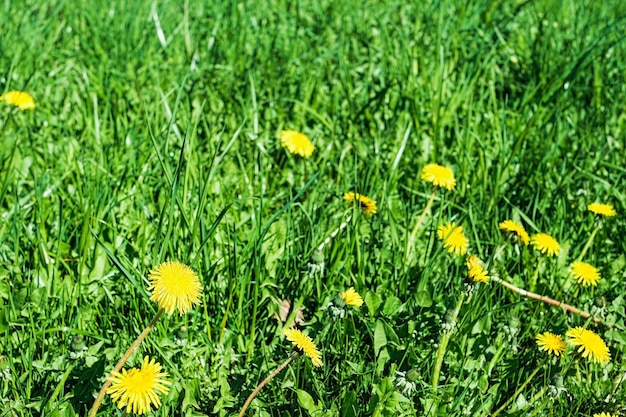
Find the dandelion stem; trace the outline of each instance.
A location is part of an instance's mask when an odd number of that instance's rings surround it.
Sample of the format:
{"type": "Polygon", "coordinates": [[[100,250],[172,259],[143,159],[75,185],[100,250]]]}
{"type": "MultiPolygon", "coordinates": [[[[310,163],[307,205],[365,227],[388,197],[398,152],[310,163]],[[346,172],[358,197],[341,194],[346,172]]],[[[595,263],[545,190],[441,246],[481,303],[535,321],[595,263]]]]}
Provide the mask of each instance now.
{"type": "Polygon", "coordinates": [[[596,227],[592,232],[587,242],[586,243],[577,259],[579,261],[581,261],[590,247],[600,227],[596,227]]]}
{"type": "Polygon", "coordinates": [[[266,384],[286,367],[294,358],[294,356],[291,356],[277,368],[257,386],[253,392],[249,396],[243,406],[238,416],[238,417],[242,417],[252,401],[260,391],[266,384]]]}
{"type": "MultiPolygon", "coordinates": [[[[109,375],[115,372],[119,372],[126,362],[152,329],[164,311],[161,307],[148,325],[132,344],[115,366],[109,375]]],[[[88,416],[91,417],[95,417],[106,392],[112,382],[107,378],[93,404],[88,416]]]]}
{"type": "Polygon", "coordinates": [[[465,298],[466,293],[462,292],[459,298],[450,320],[450,329],[444,332],[441,338],[437,354],[437,358],[433,372],[432,381],[432,385],[433,389],[436,389],[439,381],[440,373],[448,343],[456,325],[456,321],[465,298]]]}
{"type": "Polygon", "coordinates": [[[436,190],[433,191],[423,211],[417,221],[411,233],[407,242],[406,257],[405,261],[409,261],[412,257],[414,252],[414,245],[417,234],[426,215],[429,211],[434,201],[436,194],[436,190]]]}
{"type": "Polygon", "coordinates": [[[491,279],[492,280],[517,293],[523,296],[541,301],[554,306],[561,307],[566,310],[572,313],[577,314],[584,318],[591,318],[594,322],[604,324],[601,319],[597,317],[593,317],[588,313],[581,310],[575,307],[560,301],[522,289],[498,277],[492,276],[491,279]]]}

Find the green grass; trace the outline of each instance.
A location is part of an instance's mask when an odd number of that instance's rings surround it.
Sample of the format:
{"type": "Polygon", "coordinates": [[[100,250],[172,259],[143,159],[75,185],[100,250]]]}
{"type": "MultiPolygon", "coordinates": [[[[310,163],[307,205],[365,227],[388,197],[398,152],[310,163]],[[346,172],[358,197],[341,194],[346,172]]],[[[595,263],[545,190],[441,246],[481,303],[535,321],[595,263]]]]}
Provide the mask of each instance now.
{"type": "MultiPolygon", "coordinates": [[[[314,369],[306,357],[292,364],[262,389],[246,415],[279,416],[340,416],[489,415],[505,405],[500,415],[588,416],[604,411],[619,415],[624,405],[626,241],[625,151],[626,141],[626,4],[620,0],[456,2],[358,1],[141,1],[9,0],[0,3],[0,91],[22,90],[34,95],[38,108],[22,112],[0,102],[0,416],[83,416],[115,363],[158,310],[147,293],[149,271],[165,259],[187,263],[198,273],[203,285],[203,303],[186,316],[164,316],[126,366],[139,365],[146,354],[159,360],[173,383],[156,415],[236,415],[253,388],[286,358],[291,350],[274,315],[282,298],[304,307],[305,329],[323,352],[324,368],[314,369]],[[435,236],[436,226],[451,219],[464,226],[472,252],[488,263],[490,272],[516,285],[566,302],[603,318],[605,326],[511,292],[494,282],[477,286],[460,309],[435,390],[432,378],[443,326],[465,288],[465,259],[446,253],[435,236]],[[585,325],[602,336],[611,350],[612,362],[602,367],[572,353],[559,361],[536,348],[535,335],[546,331],[563,334],[568,328],[585,325]],[[602,279],[596,288],[580,288],[567,272],[596,226],[585,206],[594,201],[614,204],[619,216],[606,220],[584,259],[600,268],[602,279]],[[530,233],[548,232],[563,245],[559,258],[546,258],[529,248],[516,248],[497,228],[507,218],[519,219],[530,233]],[[454,191],[439,191],[410,253],[406,243],[433,190],[420,177],[421,168],[432,161],[452,167],[458,182],[454,191]],[[308,161],[286,153],[277,139],[281,128],[305,132],[317,147],[308,161]],[[345,191],[357,191],[377,200],[379,214],[365,218],[341,199],[345,191]],[[367,304],[334,317],[337,294],[353,285],[367,304]],[[311,271],[314,251],[350,214],[354,220],[323,248],[323,272],[311,271]],[[396,388],[398,370],[416,375],[415,390],[407,394],[396,388]],[[566,390],[555,396],[558,380],[566,390]],[[159,40],[156,19],[165,37],[159,40]]],[[[107,397],[99,415],[123,415],[107,397]]]]}

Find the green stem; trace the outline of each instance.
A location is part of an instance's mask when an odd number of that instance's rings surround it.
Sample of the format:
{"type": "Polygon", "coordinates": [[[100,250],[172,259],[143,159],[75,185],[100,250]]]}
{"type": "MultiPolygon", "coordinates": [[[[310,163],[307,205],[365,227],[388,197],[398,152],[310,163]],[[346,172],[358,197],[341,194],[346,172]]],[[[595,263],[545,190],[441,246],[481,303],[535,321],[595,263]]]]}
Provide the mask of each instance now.
{"type": "MultiPolygon", "coordinates": [[[[125,353],[115,366],[109,376],[115,372],[119,372],[128,359],[141,343],[152,329],[164,311],[161,307],[145,329],[137,338],[125,353]]],[[[106,392],[112,382],[108,377],[100,391],[89,413],[88,417],[95,417],[106,392]]]]}
{"type": "Polygon", "coordinates": [[[518,396],[525,388],[530,382],[542,367],[541,366],[537,366],[530,375],[527,379],[514,393],[504,404],[493,413],[492,412],[491,417],[495,417],[507,408],[518,396]]]}
{"type": "Polygon", "coordinates": [[[577,259],[577,261],[578,261],[582,260],[584,256],[590,247],[600,227],[596,227],[592,232],[587,242],[586,243],[577,259]]]}
{"type": "Polygon", "coordinates": [[[433,371],[432,380],[432,387],[436,390],[439,381],[440,373],[448,343],[456,325],[456,321],[458,317],[460,310],[465,298],[465,292],[462,292],[459,298],[454,311],[453,311],[450,324],[451,324],[451,328],[445,331],[441,338],[438,350],[437,355],[435,366],[433,371]]]}
{"type": "Polygon", "coordinates": [[[423,211],[417,221],[407,241],[407,245],[405,253],[405,262],[408,263],[412,259],[414,251],[414,244],[417,237],[417,234],[425,217],[427,213],[430,209],[434,201],[436,194],[436,189],[434,189],[423,211]]]}

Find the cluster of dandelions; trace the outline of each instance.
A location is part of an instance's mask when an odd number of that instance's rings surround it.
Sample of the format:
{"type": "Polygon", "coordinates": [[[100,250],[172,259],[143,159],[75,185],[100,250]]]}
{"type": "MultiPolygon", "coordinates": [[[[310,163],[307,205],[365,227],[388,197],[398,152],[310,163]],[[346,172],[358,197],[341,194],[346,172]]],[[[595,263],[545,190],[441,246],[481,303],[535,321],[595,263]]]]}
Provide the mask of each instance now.
{"type": "Polygon", "coordinates": [[[119,361],[102,387],[90,411],[89,416],[95,416],[105,394],[109,394],[112,400],[121,409],[125,408],[125,413],[132,413],[141,415],[158,408],[161,404],[160,396],[168,393],[171,382],[166,379],[168,373],[162,371],[161,365],[146,355],[140,368],[122,369],[124,364],[145,338],[163,313],[170,315],[177,312],[181,315],[188,313],[194,305],[199,305],[202,289],[198,276],[189,266],[179,262],[164,262],[152,270],[149,275],[150,285],[147,289],[152,292],[150,300],[157,303],[159,310],[151,322],[130,347],[119,361]]]}
{"type": "Polygon", "coordinates": [[[545,351],[549,354],[559,357],[566,353],[568,343],[572,348],[584,358],[600,364],[607,364],[611,359],[611,355],[609,349],[603,339],[596,333],[588,329],[581,327],[575,327],[570,329],[566,333],[567,343],[561,336],[547,331],[536,336],[536,343],[541,351],[545,351]]]}

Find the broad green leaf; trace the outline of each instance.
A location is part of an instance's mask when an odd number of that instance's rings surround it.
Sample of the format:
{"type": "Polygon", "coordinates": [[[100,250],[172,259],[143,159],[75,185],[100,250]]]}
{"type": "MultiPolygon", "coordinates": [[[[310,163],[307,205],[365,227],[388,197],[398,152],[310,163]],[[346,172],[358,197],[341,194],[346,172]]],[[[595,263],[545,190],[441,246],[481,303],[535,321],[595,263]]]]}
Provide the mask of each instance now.
{"type": "Polygon", "coordinates": [[[382,303],[382,297],[376,293],[369,290],[365,295],[364,301],[368,309],[369,315],[373,317],[378,309],[382,303]]]}
{"type": "Polygon", "coordinates": [[[314,413],[319,409],[319,405],[316,405],[314,400],[312,396],[307,392],[303,390],[297,389],[297,396],[299,405],[310,413],[314,413]]]}
{"type": "Polygon", "coordinates": [[[387,316],[394,316],[399,312],[402,307],[402,301],[398,298],[394,296],[389,296],[385,301],[383,308],[383,314],[387,316]]]}
{"type": "Polygon", "coordinates": [[[433,303],[432,298],[429,292],[425,291],[419,291],[416,296],[416,301],[419,307],[428,308],[432,306],[433,303]]]}

